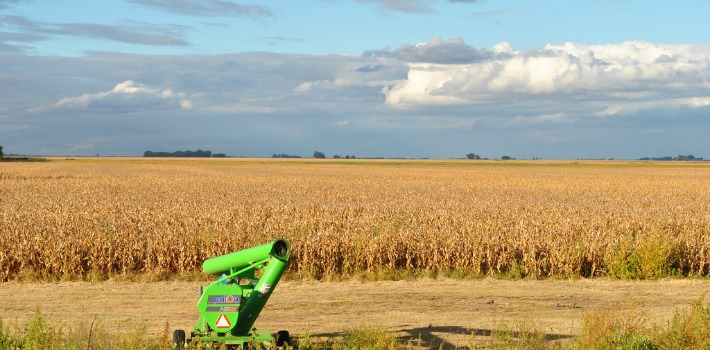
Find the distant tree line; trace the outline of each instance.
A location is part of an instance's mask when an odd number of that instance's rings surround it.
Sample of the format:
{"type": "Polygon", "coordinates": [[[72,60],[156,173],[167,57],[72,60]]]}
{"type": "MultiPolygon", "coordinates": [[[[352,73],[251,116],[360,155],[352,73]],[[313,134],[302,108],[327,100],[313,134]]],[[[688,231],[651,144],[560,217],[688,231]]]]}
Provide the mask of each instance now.
{"type": "Polygon", "coordinates": [[[647,157],[641,158],[638,160],[644,160],[665,161],[703,161],[703,157],[695,157],[692,155],[679,155],[675,157],[668,156],[664,157],[652,157],[654,158],[647,157]]]}
{"type": "Polygon", "coordinates": [[[272,158],[301,158],[303,157],[295,155],[281,154],[274,154],[273,153],[272,158]]]}
{"type": "MultiPolygon", "coordinates": [[[[339,155],[333,155],[333,159],[356,159],[358,158],[354,155],[347,155],[343,156],[339,155]]],[[[320,151],[314,151],[313,158],[315,158],[322,159],[327,158],[326,154],[320,151]]]]}
{"type": "MultiPolygon", "coordinates": [[[[188,150],[184,151],[166,152],[161,151],[157,152],[149,151],[145,151],[143,157],[185,157],[204,158],[208,158],[212,157],[212,152],[208,150],[204,151],[199,149],[196,151],[192,151],[188,150]]],[[[218,154],[219,156],[226,157],[226,155],[222,154],[218,154]]]]}

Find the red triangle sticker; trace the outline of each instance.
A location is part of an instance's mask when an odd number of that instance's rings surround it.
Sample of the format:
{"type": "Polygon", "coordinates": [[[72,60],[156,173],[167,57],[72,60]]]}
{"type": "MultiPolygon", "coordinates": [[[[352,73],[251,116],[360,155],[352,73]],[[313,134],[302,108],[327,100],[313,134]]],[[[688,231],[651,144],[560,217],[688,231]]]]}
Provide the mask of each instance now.
{"type": "Polygon", "coordinates": [[[215,325],[217,329],[218,328],[229,328],[231,325],[225,314],[221,314],[218,319],[215,325]]]}

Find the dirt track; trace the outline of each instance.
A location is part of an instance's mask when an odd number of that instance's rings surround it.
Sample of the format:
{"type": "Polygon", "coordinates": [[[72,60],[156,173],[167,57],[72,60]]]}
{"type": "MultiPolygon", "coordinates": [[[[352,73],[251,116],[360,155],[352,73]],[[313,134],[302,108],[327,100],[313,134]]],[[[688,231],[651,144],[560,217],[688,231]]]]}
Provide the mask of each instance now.
{"type": "MultiPolygon", "coordinates": [[[[352,327],[371,326],[385,327],[407,337],[419,338],[438,344],[465,346],[473,333],[483,337],[505,324],[513,328],[519,323],[534,322],[553,339],[563,339],[579,332],[583,313],[598,308],[615,308],[645,315],[649,322],[660,324],[670,320],[677,309],[686,307],[710,290],[710,280],[675,279],[658,281],[574,280],[520,281],[482,279],[478,280],[427,280],[386,282],[304,282],[284,281],[280,283],[256,324],[260,328],[288,330],[297,337],[309,332],[316,336],[332,336],[352,327]]],[[[160,334],[168,320],[172,328],[190,329],[198,316],[196,308],[198,282],[122,283],[109,281],[98,283],[21,284],[13,283],[0,283],[0,317],[6,323],[24,324],[32,318],[36,309],[40,309],[45,320],[70,327],[79,322],[91,323],[95,319],[108,331],[122,331],[134,329],[136,324],[145,324],[151,334],[160,334]]]]}

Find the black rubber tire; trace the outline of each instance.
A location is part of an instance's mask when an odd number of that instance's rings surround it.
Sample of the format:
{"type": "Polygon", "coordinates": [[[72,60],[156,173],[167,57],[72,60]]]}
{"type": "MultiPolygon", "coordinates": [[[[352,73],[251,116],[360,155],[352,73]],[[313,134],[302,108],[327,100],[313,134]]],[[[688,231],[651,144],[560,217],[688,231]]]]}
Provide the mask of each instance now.
{"type": "Polygon", "coordinates": [[[281,347],[285,345],[283,344],[290,344],[291,341],[289,332],[285,330],[281,330],[277,332],[276,339],[276,346],[281,347]]]}
{"type": "Polygon", "coordinates": [[[186,334],[184,330],[178,329],[179,330],[174,330],[173,335],[173,344],[176,349],[183,349],[184,347],[185,342],[186,338],[186,334]]]}

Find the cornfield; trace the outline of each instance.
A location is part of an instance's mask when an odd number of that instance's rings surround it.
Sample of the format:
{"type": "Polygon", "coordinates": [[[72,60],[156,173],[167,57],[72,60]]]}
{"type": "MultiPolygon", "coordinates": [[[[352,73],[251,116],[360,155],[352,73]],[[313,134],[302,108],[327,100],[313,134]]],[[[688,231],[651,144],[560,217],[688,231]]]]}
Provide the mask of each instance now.
{"type": "Polygon", "coordinates": [[[70,279],[103,276],[154,274],[191,274],[200,270],[202,260],[283,237],[292,243],[291,273],[304,277],[322,278],[388,271],[419,273],[458,273],[466,275],[505,275],[544,278],[550,276],[577,277],[609,276],[637,278],[710,275],[710,163],[577,162],[393,161],[331,160],[159,160],[117,159],[61,159],[40,163],[1,163],[0,173],[0,281],[8,281],[27,273],[70,279]]]}

